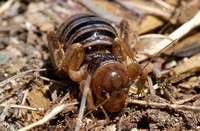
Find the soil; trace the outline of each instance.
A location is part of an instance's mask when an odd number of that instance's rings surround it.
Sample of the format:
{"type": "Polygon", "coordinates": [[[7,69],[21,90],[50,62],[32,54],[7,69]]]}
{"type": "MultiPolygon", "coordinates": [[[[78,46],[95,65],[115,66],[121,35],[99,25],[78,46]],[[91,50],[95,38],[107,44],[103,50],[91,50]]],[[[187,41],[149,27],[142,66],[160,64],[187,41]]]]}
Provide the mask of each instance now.
{"type": "MultiPolygon", "coordinates": [[[[73,104],[68,106],[60,112],[53,116],[47,121],[29,130],[74,130],[76,125],[82,96],[79,90],[79,83],[74,82],[67,77],[61,78],[57,76],[52,65],[47,43],[46,36],[48,32],[58,29],[59,25],[68,17],[72,15],[84,12],[93,12],[75,0],[54,0],[56,1],[48,0],[16,0],[2,13],[0,13],[0,103],[0,130],[17,130],[40,120],[50,112],[61,104],[73,104]],[[35,108],[34,109],[24,109],[23,106],[35,108]],[[17,107],[14,105],[20,105],[23,107],[17,107]],[[40,111],[34,111],[36,109],[40,111]]],[[[129,94],[128,99],[135,100],[140,100],[148,103],[144,105],[131,103],[125,108],[125,113],[108,114],[111,118],[108,122],[100,108],[93,112],[94,117],[91,115],[84,116],[80,126],[80,130],[170,130],[196,130],[200,129],[200,115],[199,111],[200,101],[200,82],[199,67],[195,70],[185,76],[180,80],[172,79],[175,75],[169,73],[177,66],[185,61],[198,54],[199,50],[191,54],[193,49],[189,49],[189,57],[187,54],[180,58],[180,50],[170,54],[166,52],[156,56],[148,65],[149,76],[150,80],[146,84],[143,95],[138,95],[133,86],[129,94]],[[188,108],[172,108],[167,106],[163,107],[159,106],[150,106],[150,102],[164,103],[180,105],[194,106],[195,110],[188,110],[188,108]],[[153,67],[157,67],[162,76],[157,77],[153,67]],[[177,63],[173,66],[173,62],[177,63]]],[[[163,34],[169,34],[186,22],[187,20],[170,25],[163,34]]],[[[146,32],[146,34],[158,33],[160,29],[166,25],[168,21],[159,17],[164,23],[162,26],[146,32]]],[[[199,27],[188,34],[182,41],[191,36],[199,33],[199,27]]],[[[4,1],[0,1],[0,9],[7,2],[12,0],[4,1]]],[[[146,63],[151,59],[149,58],[140,62],[142,64],[146,63]]],[[[177,9],[180,6],[176,5],[177,9]]]]}

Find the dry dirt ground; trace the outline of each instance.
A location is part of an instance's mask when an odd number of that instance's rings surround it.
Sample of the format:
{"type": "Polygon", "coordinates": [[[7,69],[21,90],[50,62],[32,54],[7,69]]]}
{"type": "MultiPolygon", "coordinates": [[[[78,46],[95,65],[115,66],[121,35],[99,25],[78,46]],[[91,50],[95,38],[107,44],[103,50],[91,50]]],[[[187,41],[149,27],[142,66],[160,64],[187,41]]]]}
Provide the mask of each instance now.
{"type": "Polygon", "coordinates": [[[141,1],[144,3],[128,3],[137,7],[145,6],[137,11],[133,8],[128,7],[126,1],[120,1],[116,2],[103,0],[43,0],[4,0],[0,2],[0,130],[16,130],[20,129],[24,130],[28,129],[33,130],[74,130],[77,125],[82,130],[141,130],[145,129],[150,130],[196,130],[200,129],[200,54],[200,43],[199,12],[200,4],[199,0],[183,0],[145,1],[141,1]],[[138,46],[141,57],[138,56],[138,62],[145,64],[150,61],[147,67],[149,74],[148,80],[143,94],[139,96],[136,94],[137,90],[134,86],[131,87],[128,99],[129,103],[123,115],[119,113],[113,114],[109,114],[111,119],[107,122],[104,115],[100,109],[93,112],[94,118],[91,115],[83,116],[80,126],[76,124],[79,116],[79,109],[82,96],[79,90],[79,84],[74,82],[68,78],[60,78],[56,75],[52,66],[46,38],[48,32],[57,29],[64,19],[72,15],[85,12],[89,12],[94,13],[109,20],[118,27],[118,19],[126,19],[130,23],[130,27],[135,28],[136,36],[140,38],[141,47],[138,46]],[[157,52],[161,50],[162,46],[157,44],[168,36],[172,39],[179,39],[168,50],[164,51],[151,60],[152,56],[148,55],[154,49],[158,48],[157,52]],[[181,31],[175,35],[172,33],[179,28],[189,30],[188,32],[181,31]],[[182,25],[190,23],[183,28],[182,25]],[[146,7],[152,7],[151,11],[146,7]],[[158,36],[154,36],[151,34],[157,34],[158,36]],[[145,43],[150,45],[141,45],[145,43]],[[152,36],[144,36],[148,34],[152,36]]]}

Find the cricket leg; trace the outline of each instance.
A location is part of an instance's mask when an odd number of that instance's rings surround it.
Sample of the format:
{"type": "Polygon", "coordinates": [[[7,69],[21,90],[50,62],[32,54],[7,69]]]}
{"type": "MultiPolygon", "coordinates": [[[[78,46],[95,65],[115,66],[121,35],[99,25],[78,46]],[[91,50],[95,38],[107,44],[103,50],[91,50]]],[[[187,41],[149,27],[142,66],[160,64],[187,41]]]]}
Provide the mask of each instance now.
{"type": "Polygon", "coordinates": [[[132,82],[133,82],[137,79],[138,79],[136,83],[137,89],[138,87],[138,92],[136,93],[140,94],[143,93],[143,88],[144,90],[145,83],[147,79],[148,73],[147,69],[143,68],[142,67],[142,66],[136,63],[132,63],[128,65],[128,69],[129,79],[130,77],[132,82]]]}
{"type": "Polygon", "coordinates": [[[68,73],[70,78],[75,82],[79,82],[78,83],[85,79],[86,73],[85,74],[86,70],[86,65],[82,66],[81,67],[83,60],[84,54],[84,50],[81,44],[80,43],[76,43],[71,45],[70,46],[66,51],[63,57],[58,66],[59,70],[63,70],[68,73]]]}

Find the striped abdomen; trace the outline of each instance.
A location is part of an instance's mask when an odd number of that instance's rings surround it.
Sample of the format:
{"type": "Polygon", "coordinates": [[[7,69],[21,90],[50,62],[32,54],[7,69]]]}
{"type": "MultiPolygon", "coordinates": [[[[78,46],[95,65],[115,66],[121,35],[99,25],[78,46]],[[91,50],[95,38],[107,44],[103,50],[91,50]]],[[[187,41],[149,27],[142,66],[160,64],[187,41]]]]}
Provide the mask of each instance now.
{"type": "Polygon", "coordinates": [[[57,33],[57,35],[62,43],[64,43],[64,49],[67,49],[71,44],[75,43],[79,43],[83,45],[86,54],[90,53],[90,51],[98,51],[103,50],[110,49],[114,39],[115,38],[117,37],[117,33],[115,29],[111,26],[111,24],[106,21],[105,20],[94,15],[86,14],[82,14],[80,15],[76,15],[69,18],[62,24],[57,33]]]}

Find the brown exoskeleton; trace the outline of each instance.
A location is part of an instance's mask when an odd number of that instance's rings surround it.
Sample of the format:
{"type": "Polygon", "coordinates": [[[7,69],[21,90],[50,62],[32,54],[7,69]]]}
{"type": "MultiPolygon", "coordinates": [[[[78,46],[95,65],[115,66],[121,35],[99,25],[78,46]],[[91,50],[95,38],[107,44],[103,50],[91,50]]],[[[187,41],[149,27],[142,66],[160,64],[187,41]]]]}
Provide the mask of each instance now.
{"type": "Polygon", "coordinates": [[[71,17],[64,21],[64,22],[56,32],[52,32],[48,33],[47,37],[49,49],[52,61],[54,67],[57,71],[58,75],[68,75],[75,82],[80,83],[80,89],[82,92],[85,85],[85,81],[89,82],[90,89],[87,94],[87,109],[89,110],[93,109],[97,105],[107,100],[103,105],[104,109],[108,112],[118,112],[124,107],[128,92],[129,88],[133,81],[139,76],[138,80],[136,84],[138,88],[138,93],[141,93],[145,83],[147,76],[147,70],[142,68],[141,66],[134,61],[135,54],[131,50],[129,43],[129,35],[128,37],[129,27],[127,21],[123,20],[120,24],[120,35],[118,35],[116,31],[109,22],[105,20],[94,15],[88,14],[79,14],[71,17]],[[93,94],[97,99],[94,105],[93,94]],[[129,59],[133,60],[131,62],[126,61],[129,59]],[[87,79],[89,75],[91,79],[87,79]]]}

